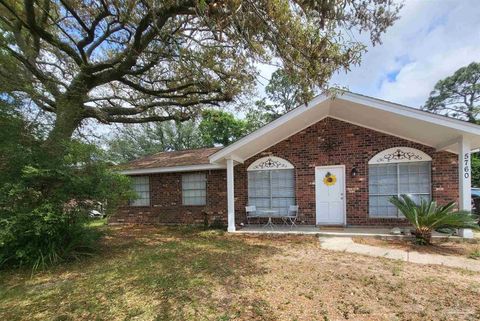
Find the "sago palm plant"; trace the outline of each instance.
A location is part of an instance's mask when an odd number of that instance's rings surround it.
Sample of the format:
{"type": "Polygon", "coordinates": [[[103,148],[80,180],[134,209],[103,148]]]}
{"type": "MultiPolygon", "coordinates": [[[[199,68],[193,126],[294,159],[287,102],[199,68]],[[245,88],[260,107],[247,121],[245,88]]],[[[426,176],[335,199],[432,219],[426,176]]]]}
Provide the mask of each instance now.
{"type": "Polygon", "coordinates": [[[466,211],[454,211],[455,202],[451,202],[444,206],[438,206],[435,201],[427,201],[422,199],[418,205],[407,195],[401,195],[401,197],[394,196],[390,198],[390,202],[397,207],[406,218],[415,227],[414,235],[418,244],[431,244],[432,231],[442,228],[462,228],[479,229],[478,217],[466,211]]]}

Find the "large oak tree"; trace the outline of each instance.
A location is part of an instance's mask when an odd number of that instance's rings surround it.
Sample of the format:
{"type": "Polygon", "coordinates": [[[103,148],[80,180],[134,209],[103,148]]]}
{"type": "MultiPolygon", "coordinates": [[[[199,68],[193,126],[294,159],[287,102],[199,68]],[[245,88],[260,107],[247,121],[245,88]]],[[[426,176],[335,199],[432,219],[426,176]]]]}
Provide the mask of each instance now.
{"type": "Polygon", "coordinates": [[[173,120],[186,120],[197,112],[198,107],[229,102],[254,83],[256,62],[270,62],[282,66],[286,73],[295,77],[302,88],[323,87],[334,72],[358,63],[365,48],[364,44],[355,40],[351,35],[358,32],[367,32],[373,44],[379,43],[381,34],[397,19],[400,6],[391,0],[299,0],[295,1],[277,0],[83,0],[0,0],[0,54],[9,58],[9,63],[0,65],[0,79],[4,92],[32,101],[46,112],[55,114],[56,120],[46,144],[54,145],[69,138],[85,119],[95,119],[103,123],[132,123],[173,120]]]}

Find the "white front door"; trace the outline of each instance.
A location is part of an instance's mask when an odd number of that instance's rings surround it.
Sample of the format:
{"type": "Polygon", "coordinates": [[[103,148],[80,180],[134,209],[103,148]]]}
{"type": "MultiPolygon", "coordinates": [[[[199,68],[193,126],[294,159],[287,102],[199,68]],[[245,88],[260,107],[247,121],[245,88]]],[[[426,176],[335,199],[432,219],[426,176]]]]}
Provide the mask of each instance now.
{"type": "Polygon", "coordinates": [[[316,201],[316,221],[317,225],[345,225],[345,168],[342,164],[337,166],[323,166],[315,168],[315,179],[316,201]]]}

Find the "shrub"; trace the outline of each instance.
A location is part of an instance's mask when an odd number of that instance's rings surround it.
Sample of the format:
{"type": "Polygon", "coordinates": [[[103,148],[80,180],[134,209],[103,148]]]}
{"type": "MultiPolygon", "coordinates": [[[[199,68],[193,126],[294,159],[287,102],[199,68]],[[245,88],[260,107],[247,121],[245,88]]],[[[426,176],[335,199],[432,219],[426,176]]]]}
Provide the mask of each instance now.
{"type": "Polygon", "coordinates": [[[63,261],[75,259],[93,253],[95,242],[99,235],[96,231],[85,227],[86,215],[82,213],[64,212],[53,204],[44,202],[37,207],[24,212],[13,212],[7,217],[3,218],[0,222],[0,266],[30,266],[36,269],[45,267],[63,261]]]}
{"type": "Polygon", "coordinates": [[[477,216],[465,211],[460,211],[454,212],[453,209],[456,203],[452,202],[444,206],[438,206],[435,201],[427,201],[422,199],[418,205],[407,195],[401,195],[401,197],[393,196],[389,201],[396,206],[415,228],[414,233],[416,243],[421,244],[431,244],[432,231],[443,228],[466,228],[477,229],[479,228],[477,216]]]}
{"type": "Polygon", "coordinates": [[[0,190],[0,266],[29,266],[39,268],[92,253],[98,234],[86,226],[89,212],[97,201],[105,203],[107,213],[115,209],[119,202],[131,197],[130,182],[127,178],[112,171],[99,157],[101,152],[89,145],[75,143],[68,146],[65,156],[60,160],[41,161],[48,156],[38,152],[34,155],[37,162],[24,165],[20,176],[13,182],[6,183],[0,190]]]}
{"type": "Polygon", "coordinates": [[[128,178],[113,171],[108,163],[102,160],[106,158],[101,150],[92,145],[74,141],[64,145],[64,149],[60,155],[51,153],[42,148],[43,144],[42,137],[32,132],[19,115],[5,112],[0,107],[0,140],[9,142],[0,146],[0,168],[2,172],[0,176],[0,267],[15,266],[28,266],[36,269],[60,262],[75,259],[85,255],[91,255],[99,233],[87,226],[88,214],[96,202],[102,202],[108,214],[117,207],[119,203],[131,197],[130,182],[128,178]]]}

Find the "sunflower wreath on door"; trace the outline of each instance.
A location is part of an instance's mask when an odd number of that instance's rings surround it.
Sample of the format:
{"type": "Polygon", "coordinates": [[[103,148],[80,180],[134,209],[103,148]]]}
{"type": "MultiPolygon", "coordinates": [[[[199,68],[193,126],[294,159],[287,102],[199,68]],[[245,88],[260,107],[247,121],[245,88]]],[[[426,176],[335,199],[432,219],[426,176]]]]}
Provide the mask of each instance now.
{"type": "Polygon", "coordinates": [[[328,186],[332,186],[336,184],[337,179],[336,176],[329,172],[327,172],[323,180],[324,184],[328,186]]]}

